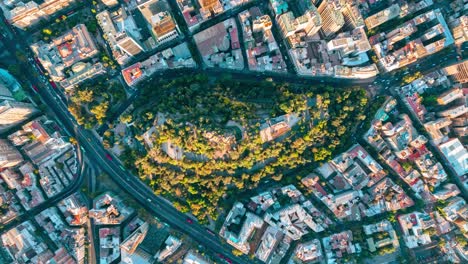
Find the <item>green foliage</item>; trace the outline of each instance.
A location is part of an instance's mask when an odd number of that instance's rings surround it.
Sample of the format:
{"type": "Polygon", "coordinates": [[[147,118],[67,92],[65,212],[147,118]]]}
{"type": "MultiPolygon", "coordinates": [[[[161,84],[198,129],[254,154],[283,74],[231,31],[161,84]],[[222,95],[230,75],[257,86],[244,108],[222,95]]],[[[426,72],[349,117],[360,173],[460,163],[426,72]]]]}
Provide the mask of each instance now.
{"type": "Polygon", "coordinates": [[[402,80],[403,82],[403,84],[408,84],[418,79],[423,77],[422,73],[421,72],[417,72],[411,75],[405,75],[402,80]]]}
{"type": "Polygon", "coordinates": [[[429,95],[424,94],[423,96],[422,94],[422,104],[427,107],[437,106],[436,105],[438,104],[437,101],[438,96],[433,94],[427,94],[429,95]]]}
{"type": "Polygon", "coordinates": [[[233,248],[232,253],[234,256],[240,256],[244,254],[240,251],[236,249],[234,249],[233,248]]]}
{"type": "Polygon", "coordinates": [[[404,170],[408,172],[413,168],[413,166],[411,162],[405,161],[406,162],[402,162],[401,164],[404,170]]]}
{"type": "Polygon", "coordinates": [[[331,156],[331,150],[330,150],[325,147],[321,147],[315,152],[314,153],[314,160],[317,161],[324,161],[330,158],[331,156]]]}
{"type": "Polygon", "coordinates": [[[385,246],[381,248],[379,248],[378,253],[378,254],[382,256],[388,254],[390,254],[396,252],[396,248],[391,244],[386,246],[385,246]]]}
{"type": "Polygon", "coordinates": [[[467,246],[468,242],[468,239],[462,235],[457,235],[455,236],[455,240],[457,244],[457,245],[463,248],[467,246]]]}
{"type": "Polygon", "coordinates": [[[12,74],[13,76],[18,77],[22,76],[21,71],[21,69],[19,65],[13,64],[9,64],[7,68],[8,72],[12,74]]]}
{"type": "MultiPolygon", "coordinates": [[[[278,84],[271,82],[248,83],[238,82],[228,79],[211,82],[203,75],[184,77],[161,83],[147,83],[140,88],[142,94],[136,105],[144,106],[133,112],[131,119],[138,135],[144,134],[153,124],[158,113],[164,113],[165,122],[159,125],[151,138],[154,146],[147,149],[147,153],[125,150],[121,158],[127,166],[136,167],[141,179],[145,180],[155,192],[177,202],[177,206],[188,209],[202,221],[209,217],[216,218],[218,213],[217,207],[225,194],[235,196],[241,190],[256,188],[261,181],[268,179],[292,183],[298,180],[288,172],[302,168],[313,169],[318,163],[329,159],[340,150],[349,138],[350,132],[356,125],[356,121],[363,119],[368,102],[364,90],[357,88],[342,90],[326,87],[319,91],[311,92],[311,88],[295,87],[285,83],[278,84]],[[286,113],[301,114],[298,122],[286,135],[267,143],[262,142],[260,135],[260,125],[268,116],[272,118],[286,113]],[[174,146],[181,147],[186,155],[180,160],[170,158],[161,148],[161,144],[169,142],[174,146]],[[212,141],[212,137],[227,138],[232,134],[232,128],[226,127],[227,121],[234,121],[244,128],[242,135],[229,140],[220,140],[212,141]]],[[[128,121],[129,116],[122,116],[121,120],[128,121]]]]}
{"type": "Polygon", "coordinates": [[[42,31],[43,34],[48,36],[52,35],[52,30],[48,28],[44,28],[42,31]]]}
{"type": "Polygon", "coordinates": [[[107,81],[102,78],[96,80],[92,83],[88,83],[84,85],[75,88],[75,93],[70,98],[71,102],[68,107],[70,112],[75,118],[80,125],[84,125],[88,128],[92,128],[97,123],[101,124],[104,123],[108,111],[111,105],[126,98],[126,94],[124,89],[120,83],[112,81],[107,81]],[[87,108],[90,112],[86,111],[87,108]]]}
{"type": "Polygon", "coordinates": [[[76,96],[74,96],[70,99],[74,102],[78,104],[85,103],[89,103],[93,102],[94,99],[92,90],[84,89],[86,90],[78,90],[76,96]]]}
{"type": "MultiPolygon", "coordinates": [[[[91,33],[95,34],[97,31],[98,24],[96,19],[88,19],[85,23],[85,25],[90,33],[91,33]]],[[[92,11],[93,9],[95,13],[95,11],[93,8],[92,11]]]]}
{"type": "Polygon", "coordinates": [[[102,124],[106,116],[109,105],[108,101],[104,101],[95,106],[90,109],[90,112],[94,114],[99,124],[102,124]]]}
{"type": "Polygon", "coordinates": [[[128,123],[127,124],[132,122],[132,116],[129,114],[124,114],[122,115],[121,115],[119,119],[120,119],[120,122],[124,123],[128,123]]]}

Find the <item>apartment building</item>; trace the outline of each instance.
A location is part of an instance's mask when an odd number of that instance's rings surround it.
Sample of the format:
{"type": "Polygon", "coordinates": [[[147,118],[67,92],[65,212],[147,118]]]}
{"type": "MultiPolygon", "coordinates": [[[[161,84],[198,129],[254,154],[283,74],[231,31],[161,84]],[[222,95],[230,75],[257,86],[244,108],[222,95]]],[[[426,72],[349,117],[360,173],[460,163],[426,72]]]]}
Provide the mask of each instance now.
{"type": "Polygon", "coordinates": [[[32,1],[26,2],[15,0],[11,1],[3,1],[0,5],[4,12],[5,16],[9,23],[21,29],[25,29],[36,24],[40,21],[44,19],[48,19],[52,15],[71,6],[76,0],[56,0],[32,1]]]}
{"type": "Polygon", "coordinates": [[[345,23],[344,17],[341,11],[341,4],[339,0],[325,0],[318,6],[318,11],[322,19],[322,31],[325,37],[327,38],[333,35],[339,31],[343,27],[345,23]]]}

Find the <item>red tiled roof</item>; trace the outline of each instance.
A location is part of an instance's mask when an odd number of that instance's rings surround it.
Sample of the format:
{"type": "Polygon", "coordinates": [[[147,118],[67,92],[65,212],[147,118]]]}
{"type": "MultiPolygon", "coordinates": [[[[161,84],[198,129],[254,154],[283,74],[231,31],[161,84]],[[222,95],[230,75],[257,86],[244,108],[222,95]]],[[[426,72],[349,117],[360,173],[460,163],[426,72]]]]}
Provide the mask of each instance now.
{"type": "Polygon", "coordinates": [[[237,28],[232,28],[231,33],[230,31],[231,44],[231,48],[235,50],[240,48],[240,45],[238,35],[237,28]]]}

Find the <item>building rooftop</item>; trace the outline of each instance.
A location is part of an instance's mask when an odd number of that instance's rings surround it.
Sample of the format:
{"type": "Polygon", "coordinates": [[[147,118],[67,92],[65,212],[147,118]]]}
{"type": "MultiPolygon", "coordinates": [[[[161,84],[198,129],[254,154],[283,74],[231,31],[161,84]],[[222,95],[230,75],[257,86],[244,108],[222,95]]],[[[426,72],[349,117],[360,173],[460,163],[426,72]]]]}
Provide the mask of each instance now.
{"type": "Polygon", "coordinates": [[[38,58],[42,65],[49,73],[52,80],[58,82],[63,80],[67,77],[64,72],[66,67],[70,67],[74,64],[85,59],[93,57],[98,53],[98,49],[97,49],[93,39],[84,24],[79,24],[61,36],[54,39],[49,43],[45,43],[40,41],[31,45],[31,48],[38,58]]]}
{"type": "Polygon", "coordinates": [[[367,27],[369,30],[374,28],[400,15],[400,7],[398,4],[394,4],[389,7],[365,19],[365,23],[367,27]]]}
{"type": "Polygon", "coordinates": [[[453,138],[444,143],[440,144],[439,147],[440,150],[447,160],[458,176],[460,177],[468,173],[468,152],[466,148],[462,145],[459,139],[453,138]]]}
{"type": "Polygon", "coordinates": [[[314,263],[322,261],[324,258],[321,245],[319,239],[315,239],[310,241],[298,244],[295,249],[290,261],[290,262],[297,263],[307,263],[312,262],[314,263]]]}

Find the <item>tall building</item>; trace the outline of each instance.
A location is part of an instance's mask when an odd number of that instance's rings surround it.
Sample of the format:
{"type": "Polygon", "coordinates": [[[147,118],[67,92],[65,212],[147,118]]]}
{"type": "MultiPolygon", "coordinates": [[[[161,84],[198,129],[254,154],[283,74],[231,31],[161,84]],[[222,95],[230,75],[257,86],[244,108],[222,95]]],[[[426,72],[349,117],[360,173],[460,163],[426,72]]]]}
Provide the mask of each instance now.
{"type": "Polygon", "coordinates": [[[163,43],[174,39],[178,37],[177,26],[171,15],[167,12],[160,12],[152,17],[153,25],[153,32],[155,36],[158,43],[163,43]]]}
{"type": "Polygon", "coordinates": [[[131,234],[130,234],[126,240],[122,242],[120,246],[121,252],[121,263],[126,264],[133,264],[137,263],[142,264],[146,264],[155,263],[158,256],[159,250],[162,246],[168,235],[167,231],[165,229],[161,229],[147,223],[143,223],[142,225],[131,234]]]}
{"type": "Polygon", "coordinates": [[[335,38],[327,43],[327,47],[329,51],[339,50],[343,57],[350,55],[355,56],[362,53],[366,52],[372,48],[370,44],[363,28],[358,28],[350,32],[346,32],[338,34],[335,38]]]}
{"type": "Polygon", "coordinates": [[[364,20],[362,16],[358,7],[357,2],[356,0],[345,0],[345,2],[342,8],[342,12],[345,23],[344,26],[347,30],[349,30],[362,27],[364,26],[364,20]]]}
{"type": "Polygon", "coordinates": [[[118,5],[118,1],[116,0],[101,0],[105,6],[106,5],[108,7],[112,7],[118,5]]]}
{"type": "Polygon", "coordinates": [[[333,35],[339,31],[345,24],[345,20],[343,15],[341,11],[342,7],[342,4],[340,0],[323,0],[318,9],[318,13],[319,12],[322,19],[322,31],[325,37],[329,37],[333,35]]]}
{"type": "Polygon", "coordinates": [[[138,8],[149,25],[150,25],[152,34],[159,45],[160,44],[172,40],[178,37],[178,28],[170,12],[170,8],[168,4],[164,1],[152,0],[147,1],[142,1],[138,6],[138,8]]]}
{"type": "Polygon", "coordinates": [[[278,22],[281,31],[284,37],[289,37],[301,31],[305,32],[307,36],[312,36],[316,34],[320,29],[322,24],[320,16],[318,13],[316,8],[312,5],[310,9],[309,9],[301,16],[295,18],[292,12],[290,11],[283,14],[278,17],[278,22]]]}
{"type": "Polygon", "coordinates": [[[448,75],[455,81],[460,83],[464,83],[468,82],[468,60],[457,64],[446,67],[443,70],[444,73],[448,75]]]}
{"type": "Polygon", "coordinates": [[[437,103],[441,105],[446,105],[460,98],[464,97],[464,94],[462,89],[458,88],[453,88],[441,94],[437,97],[437,103]]]}
{"type": "Polygon", "coordinates": [[[122,65],[129,61],[130,57],[135,56],[144,50],[143,45],[138,40],[140,36],[138,29],[134,21],[132,16],[127,16],[125,9],[122,8],[112,13],[106,10],[96,15],[97,21],[101,28],[112,51],[112,55],[119,64],[122,65]]]}
{"type": "Polygon", "coordinates": [[[129,34],[123,33],[116,37],[116,43],[119,48],[123,51],[130,56],[135,56],[137,55],[144,50],[141,44],[133,38],[128,35],[129,34]]]}
{"type": "Polygon", "coordinates": [[[23,158],[19,151],[6,140],[2,139],[0,139],[0,169],[16,166],[17,165],[23,161],[23,158]]]}
{"type": "Polygon", "coordinates": [[[200,11],[201,16],[205,19],[211,17],[212,14],[216,15],[224,11],[224,10],[223,6],[219,0],[198,0],[198,2],[201,8],[200,11]]]}
{"type": "Polygon", "coordinates": [[[42,19],[47,19],[51,15],[55,13],[68,7],[76,1],[74,0],[46,0],[42,1],[31,1],[27,2],[17,1],[4,1],[4,4],[0,5],[4,12],[5,16],[9,23],[19,28],[24,29],[37,23],[42,19]]]}
{"type": "Polygon", "coordinates": [[[457,175],[461,177],[462,176],[468,173],[468,151],[459,140],[458,138],[454,138],[444,143],[439,145],[440,150],[452,167],[457,175]]]}
{"type": "Polygon", "coordinates": [[[37,110],[32,104],[8,100],[4,100],[0,102],[0,130],[4,126],[8,126],[16,124],[24,121],[37,111],[37,110]]]}
{"type": "Polygon", "coordinates": [[[298,7],[305,12],[300,16],[296,17],[295,18],[292,11],[287,12],[282,14],[277,18],[280,29],[284,37],[287,38],[292,36],[300,32],[304,32],[308,37],[315,35],[320,29],[322,25],[322,21],[316,7],[309,1],[302,1],[298,7]]]}
{"type": "Polygon", "coordinates": [[[393,5],[373,15],[368,17],[365,19],[365,23],[368,29],[369,30],[374,28],[386,22],[399,16],[400,12],[400,6],[397,4],[393,4],[393,5]]]}
{"type": "Polygon", "coordinates": [[[455,42],[456,45],[460,45],[467,41],[468,41],[468,16],[464,15],[456,19],[454,22],[455,25],[452,27],[452,31],[455,42]]]}

